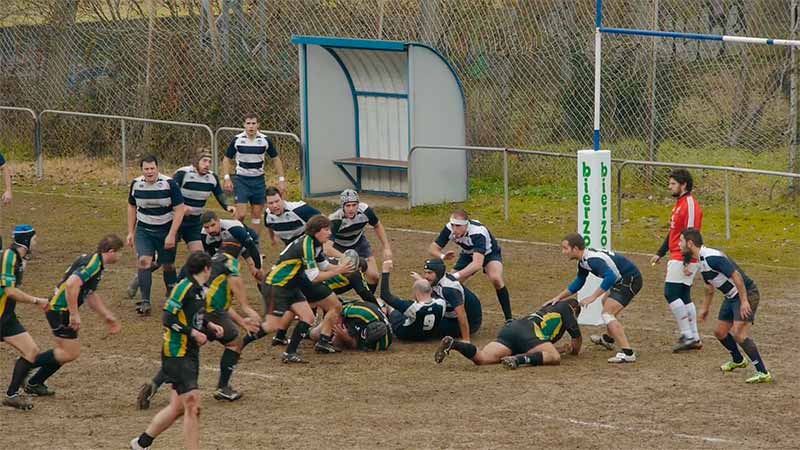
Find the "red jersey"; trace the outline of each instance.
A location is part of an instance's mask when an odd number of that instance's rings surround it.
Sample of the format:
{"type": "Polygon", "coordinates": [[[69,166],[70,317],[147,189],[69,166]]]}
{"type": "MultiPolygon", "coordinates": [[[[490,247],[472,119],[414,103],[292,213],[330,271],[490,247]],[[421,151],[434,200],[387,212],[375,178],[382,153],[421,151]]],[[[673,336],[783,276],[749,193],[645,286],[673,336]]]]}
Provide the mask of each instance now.
{"type": "MultiPolygon", "coordinates": [[[[670,255],[670,259],[675,260],[683,261],[684,257],[681,252],[679,242],[682,231],[688,228],[701,229],[702,215],[702,210],[698,202],[691,193],[687,193],[678,198],[675,206],[672,211],[668,241],[668,248],[670,255]]],[[[697,262],[693,258],[691,262],[697,262]]]]}

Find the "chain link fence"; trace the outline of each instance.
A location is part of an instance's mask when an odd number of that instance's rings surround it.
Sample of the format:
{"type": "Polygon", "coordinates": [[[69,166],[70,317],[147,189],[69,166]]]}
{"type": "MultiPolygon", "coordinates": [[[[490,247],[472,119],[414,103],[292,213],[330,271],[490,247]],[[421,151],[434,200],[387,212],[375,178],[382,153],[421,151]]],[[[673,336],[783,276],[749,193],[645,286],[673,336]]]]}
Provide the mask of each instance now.
{"type": "MultiPolygon", "coordinates": [[[[289,41],[292,34],[421,41],[440,50],[453,63],[466,91],[468,143],[571,153],[591,145],[595,0],[122,0],[5,0],[0,13],[0,104],[125,115],[208,124],[212,128],[240,125],[244,113],[257,112],[263,128],[299,132],[298,53],[289,41]]],[[[622,36],[603,36],[602,147],[611,149],[617,158],[717,164],[796,171],[796,160],[790,159],[790,143],[796,139],[796,115],[790,100],[796,64],[789,48],[622,36]]],[[[797,0],[605,0],[604,26],[782,38],[796,38],[793,15],[797,0]]],[[[104,156],[118,148],[118,124],[95,123],[78,126],[72,119],[54,120],[48,127],[57,137],[44,142],[44,154],[104,156]]],[[[154,150],[177,160],[204,142],[201,133],[133,124],[127,130],[130,157],[154,150]]],[[[574,168],[567,163],[522,156],[510,164],[514,183],[574,185],[574,168]]],[[[20,148],[30,131],[23,115],[1,113],[0,145],[25,156],[31,151],[20,148]]],[[[472,177],[497,177],[498,155],[475,154],[470,167],[472,177]]],[[[662,171],[640,168],[627,177],[644,192],[664,183],[662,171]]]]}

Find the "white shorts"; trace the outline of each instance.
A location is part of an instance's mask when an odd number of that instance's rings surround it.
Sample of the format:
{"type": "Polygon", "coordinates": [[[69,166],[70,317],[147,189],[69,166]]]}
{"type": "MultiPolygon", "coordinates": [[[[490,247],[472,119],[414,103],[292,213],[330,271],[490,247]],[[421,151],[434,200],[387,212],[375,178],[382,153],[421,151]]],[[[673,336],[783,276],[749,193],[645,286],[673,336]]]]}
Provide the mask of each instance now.
{"type": "Polygon", "coordinates": [[[684,272],[684,266],[682,261],[670,259],[667,264],[666,283],[680,283],[688,286],[692,285],[695,276],[699,268],[699,263],[690,263],[687,268],[691,271],[691,275],[687,276],[684,272]]]}

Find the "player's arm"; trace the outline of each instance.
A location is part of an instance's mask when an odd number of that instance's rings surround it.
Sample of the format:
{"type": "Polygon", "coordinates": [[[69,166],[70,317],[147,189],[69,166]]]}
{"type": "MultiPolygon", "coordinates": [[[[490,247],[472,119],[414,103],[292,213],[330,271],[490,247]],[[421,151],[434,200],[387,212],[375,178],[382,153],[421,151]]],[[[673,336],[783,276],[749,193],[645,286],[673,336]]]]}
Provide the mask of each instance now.
{"type": "Polygon", "coordinates": [[[229,276],[228,281],[232,294],[237,301],[240,307],[246,316],[254,320],[258,323],[261,321],[261,317],[252,307],[247,299],[246,292],[242,278],[239,276],[229,276]]]}
{"type": "Polygon", "coordinates": [[[457,279],[461,279],[465,280],[477,272],[482,269],[485,257],[486,245],[485,237],[481,235],[475,235],[472,240],[474,245],[474,250],[472,254],[472,261],[464,268],[457,272],[453,273],[453,276],[457,279]]]}
{"type": "Polygon", "coordinates": [[[243,227],[235,226],[228,230],[235,239],[241,243],[243,248],[247,251],[247,258],[248,264],[252,265],[255,269],[260,270],[261,268],[261,258],[260,251],[256,242],[244,226],[243,227]]]}
{"type": "Polygon", "coordinates": [[[80,290],[84,282],[77,274],[71,274],[66,281],[66,296],[68,309],[70,316],[69,323],[69,327],[76,331],[79,331],[81,324],[81,319],[79,313],[78,301],[80,290]]]}
{"type": "Polygon", "coordinates": [[[137,221],[137,210],[136,203],[135,199],[133,195],[133,189],[134,183],[131,183],[128,199],[127,212],[127,226],[128,230],[127,237],[127,244],[132,247],[134,243],[135,228],[137,221]]]}
{"type": "Polygon", "coordinates": [[[455,256],[455,252],[451,250],[446,252],[443,251],[444,247],[446,246],[450,239],[451,231],[445,226],[435,240],[429,246],[429,252],[432,257],[447,260],[451,259],[455,256]]]}
{"type": "MultiPolygon", "coordinates": [[[[193,339],[199,345],[204,345],[207,341],[207,335],[200,329],[194,328],[193,324],[183,323],[180,318],[183,307],[183,297],[178,297],[178,293],[173,291],[166,303],[162,315],[162,324],[173,331],[187,336],[193,339]]],[[[181,295],[187,295],[185,292],[181,295]]]]}
{"type": "Polygon", "coordinates": [[[466,342],[470,342],[470,334],[468,322],[466,312],[463,304],[454,308],[454,312],[456,313],[456,317],[458,322],[461,335],[460,339],[466,342]]]}
{"type": "Polygon", "coordinates": [[[120,323],[102,299],[94,292],[87,295],[86,301],[87,305],[98,314],[103,317],[110,330],[111,334],[115,334],[119,332],[121,328],[121,324],[120,323]]]}
{"type": "Polygon", "coordinates": [[[582,338],[583,337],[579,336],[576,338],[572,338],[570,342],[569,354],[577,356],[580,352],[582,345],[582,338]]]}
{"type": "Polygon", "coordinates": [[[590,258],[588,263],[591,268],[591,272],[601,277],[602,279],[600,286],[591,294],[580,302],[582,306],[587,306],[596,300],[609,292],[612,287],[617,283],[617,276],[603,260],[598,258],[590,258]]]}
{"type": "Polygon", "coordinates": [[[383,251],[383,258],[391,260],[393,256],[392,254],[391,245],[384,226],[382,222],[380,222],[377,216],[374,212],[371,207],[367,207],[364,212],[368,219],[368,223],[374,228],[376,235],[381,243],[383,251]]]}
{"type": "Polygon", "coordinates": [[[335,248],[332,240],[327,240],[323,245],[323,251],[326,256],[340,259],[345,255],[339,251],[335,248]]]}
{"type": "Polygon", "coordinates": [[[286,193],[286,187],[284,167],[282,161],[280,157],[277,149],[274,144],[271,138],[267,138],[268,145],[266,151],[272,162],[276,172],[278,176],[278,187],[281,193],[284,194],[286,193]]]}
{"type": "Polygon", "coordinates": [[[235,144],[237,139],[235,137],[230,143],[224,154],[222,161],[223,189],[228,192],[232,191],[233,186],[230,173],[231,163],[230,163],[233,158],[235,158],[237,151],[235,144]]]}
{"type": "Polygon", "coordinates": [[[336,343],[341,345],[346,348],[353,349],[357,349],[357,341],[354,337],[350,335],[348,330],[346,326],[345,326],[340,323],[338,323],[333,326],[333,331],[335,338],[336,343]]]}
{"type": "Polygon", "coordinates": [[[352,273],[345,275],[351,287],[363,301],[377,305],[378,303],[375,296],[364,283],[364,280],[361,272],[358,269],[352,273]]]}
{"type": "Polygon", "coordinates": [[[586,269],[579,267],[577,273],[576,277],[571,283],[568,287],[563,290],[556,296],[544,305],[553,304],[571,297],[581,289],[585,283],[587,277],[589,272],[586,269]]]}
{"type": "Polygon", "coordinates": [[[737,289],[740,300],[740,314],[743,319],[748,319],[752,313],[752,311],[747,294],[747,290],[745,285],[744,280],[740,272],[737,270],[733,272],[731,279],[737,289]]]}
{"type": "Polygon", "coordinates": [[[713,299],[715,291],[715,287],[706,281],[704,289],[704,297],[702,305],[700,310],[698,314],[698,317],[701,322],[705,321],[708,315],[713,299]]]}
{"type": "Polygon", "coordinates": [[[36,305],[43,305],[48,303],[48,300],[44,298],[36,297],[26,293],[20,289],[15,286],[7,286],[3,288],[8,297],[12,299],[17,302],[28,303],[36,305]]]}
{"type": "Polygon", "coordinates": [[[266,220],[265,218],[264,224],[265,222],[265,227],[267,231],[267,234],[268,238],[273,246],[276,246],[282,244],[282,241],[272,229],[271,227],[267,226],[266,220]]]}
{"type": "Polygon", "coordinates": [[[12,175],[11,170],[2,155],[0,155],[0,169],[2,172],[4,182],[5,190],[2,196],[2,203],[6,205],[10,203],[12,199],[12,175]]]}
{"type": "Polygon", "coordinates": [[[174,180],[170,179],[168,183],[170,187],[171,195],[171,201],[173,209],[173,220],[169,231],[165,240],[165,249],[170,249],[175,248],[178,231],[182,223],[187,208],[184,202],[182,194],[180,189],[174,180]]]}
{"type": "Polygon", "coordinates": [[[383,261],[383,268],[380,283],[380,292],[381,297],[388,305],[404,314],[414,302],[412,301],[404,300],[397,297],[391,293],[390,282],[391,261],[383,261]]]}
{"type": "Polygon", "coordinates": [[[235,213],[235,207],[227,204],[221,185],[220,179],[216,173],[214,173],[213,176],[216,182],[212,190],[213,195],[221,207],[225,210],[232,214],[235,213]]]}

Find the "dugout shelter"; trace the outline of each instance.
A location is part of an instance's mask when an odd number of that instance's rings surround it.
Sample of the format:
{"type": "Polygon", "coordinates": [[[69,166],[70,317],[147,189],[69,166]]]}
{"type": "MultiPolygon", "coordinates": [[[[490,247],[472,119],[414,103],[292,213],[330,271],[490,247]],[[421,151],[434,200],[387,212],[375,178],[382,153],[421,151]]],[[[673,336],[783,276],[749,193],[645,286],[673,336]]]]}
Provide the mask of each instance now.
{"type": "Polygon", "coordinates": [[[460,81],[452,65],[436,50],[424,44],[411,42],[307,36],[292,36],[292,43],[298,46],[301,129],[304,155],[303,194],[307,197],[332,195],[349,188],[372,193],[408,196],[411,206],[466,200],[468,193],[467,153],[462,150],[414,150],[410,178],[408,156],[414,145],[465,145],[465,99],[460,81]]]}

